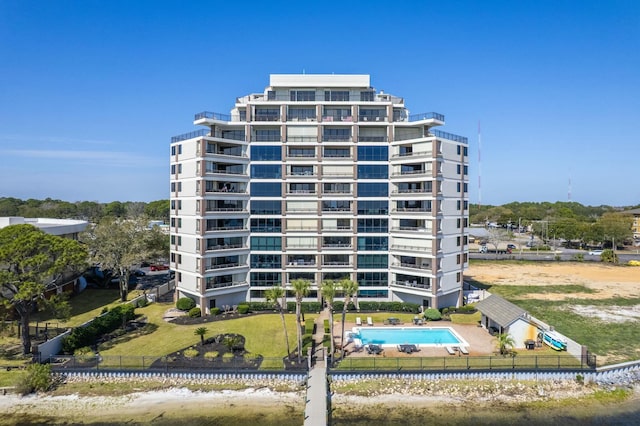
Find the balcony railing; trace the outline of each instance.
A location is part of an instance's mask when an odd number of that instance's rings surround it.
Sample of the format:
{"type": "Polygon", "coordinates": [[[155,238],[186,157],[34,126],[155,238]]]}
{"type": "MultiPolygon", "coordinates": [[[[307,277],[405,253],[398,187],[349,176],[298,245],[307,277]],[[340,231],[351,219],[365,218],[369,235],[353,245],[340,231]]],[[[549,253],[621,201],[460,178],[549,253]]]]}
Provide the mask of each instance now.
{"type": "Polygon", "coordinates": [[[248,281],[232,281],[234,282],[215,283],[211,283],[206,285],[206,289],[208,290],[222,288],[241,286],[245,286],[248,285],[248,281]]]}
{"type": "Polygon", "coordinates": [[[428,191],[424,188],[419,188],[415,189],[403,189],[393,190],[392,193],[405,194],[422,193],[429,192],[431,191],[428,191]]]}
{"type": "Polygon", "coordinates": [[[214,207],[212,208],[208,208],[207,207],[206,212],[247,212],[247,209],[242,207],[214,207]]]}
{"type": "Polygon", "coordinates": [[[420,151],[416,152],[406,152],[395,154],[392,155],[391,158],[409,158],[428,157],[432,157],[433,155],[432,151],[420,151]]]}
{"type": "Polygon", "coordinates": [[[388,118],[387,116],[378,116],[360,115],[357,119],[361,122],[386,122],[388,118]]]}
{"type": "Polygon", "coordinates": [[[278,121],[281,119],[280,118],[279,114],[266,114],[256,113],[255,118],[254,116],[254,121],[278,121]]]}
{"type": "Polygon", "coordinates": [[[323,142],[351,142],[352,140],[351,136],[330,135],[323,135],[323,142]]]}
{"type": "Polygon", "coordinates": [[[425,227],[404,226],[400,226],[396,227],[392,227],[392,231],[412,231],[425,232],[430,233],[432,229],[423,228],[425,227]]]}
{"type": "Polygon", "coordinates": [[[468,143],[468,139],[465,137],[446,132],[433,129],[433,133],[436,137],[450,140],[466,144],[468,143]]]}
{"type": "Polygon", "coordinates": [[[349,207],[323,207],[322,210],[324,212],[351,212],[353,208],[349,207]]]}
{"type": "MultiPolygon", "coordinates": [[[[212,264],[208,266],[207,270],[211,270],[227,268],[236,267],[241,266],[240,262],[230,262],[232,263],[216,264],[212,264]]],[[[246,265],[242,265],[243,266],[245,266],[246,265]]]]}
{"type": "Polygon", "coordinates": [[[231,249],[246,248],[243,244],[224,244],[222,245],[218,245],[208,246],[206,250],[209,251],[227,250],[231,249]]]}
{"type": "Polygon", "coordinates": [[[238,171],[222,169],[208,169],[207,168],[206,173],[222,174],[229,175],[247,175],[245,171],[238,171]]]}
{"type": "Polygon", "coordinates": [[[309,152],[307,153],[303,152],[301,153],[288,153],[287,156],[289,158],[315,158],[316,156],[315,152],[309,152]]]}
{"type": "Polygon", "coordinates": [[[238,194],[246,194],[246,190],[244,189],[229,189],[219,188],[217,189],[206,189],[205,193],[219,193],[238,194]]]}
{"type": "Polygon", "coordinates": [[[195,114],[194,122],[195,120],[206,119],[212,119],[222,121],[231,121],[231,115],[205,111],[195,114]]]}
{"type": "Polygon", "coordinates": [[[428,284],[419,283],[415,281],[411,282],[407,281],[392,281],[391,283],[392,285],[406,287],[411,288],[415,288],[427,290],[431,291],[431,286],[432,285],[428,284]]]}
{"type": "Polygon", "coordinates": [[[321,229],[324,231],[351,231],[353,227],[349,226],[326,226],[321,229]]]}
{"type": "Polygon", "coordinates": [[[392,211],[397,212],[431,212],[431,208],[423,207],[397,207],[392,210],[392,211]]]}
{"type": "Polygon", "coordinates": [[[311,190],[302,189],[298,190],[289,190],[288,193],[289,194],[293,195],[298,194],[315,194],[316,192],[315,190],[311,190]]]}
{"type": "Polygon", "coordinates": [[[239,230],[246,231],[247,229],[242,226],[237,226],[233,227],[208,227],[205,232],[225,231],[230,231],[239,230]]]}
{"type": "Polygon", "coordinates": [[[434,112],[429,112],[425,113],[413,114],[409,116],[409,122],[426,120],[433,119],[443,122],[445,121],[445,116],[442,114],[434,112]]]}
{"type": "Polygon", "coordinates": [[[348,248],[352,247],[351,243],[323,243],[322,247],[327,248],[348,248]]]}
{"type": "Polygon", "coordinates": [[[289,261],[288,265],[291,266],[315,266],[317,262],[313,261],[307,261],[299,260],[295,260],[293,261],[289,261]]]}
{"type": "Polygon", "coordinates": [[[387,137],[385,136],[359,136],[359,141],[362,142],[387,142],[387,137]]]}
{"type": "Polygon", "coordinates": [[[304,122],[316,122],[317,120],[316,116],[310,117],[306,117],[292,115],[288,115],[287,118],[288,121],[297,122],[299,121],[304,122]]]}
{"type": "Polygon", "coordinates": [[[289,176],[303,176],[308,177],[316,175],[314,174],[316,173],[312,170],[306,170],[302,171],[288,171],[287,174],[289,176]]]}
{"type": "Polygon", "coordinates": [[[393,263],[392,266],[397,267],[409,268],[414,269],[430,270],[431,269],[431,265],[426,265],[424,264],[420,265],[413,263],[400,262],[398,263],[393,263]]]}
{"type": "Polygon", "coordinates": [[[348,261],[325,261],[327,262],[323,262],[323,266],[349,266],[352,264],[348,261]]]}
{"type": "Polygon", "coordinates": [[[183,134],[171,137],[171,143],[178,142],[185,140],[192,139],[192,138],[208,136],[210,135],[210,130],[206,129],[202,129],[198,130],[183,134]]]}
{"type": "Polygon", "coordinates": [[[316,142],[318,141],[318,137],[316,136],[288,136],[287,139],[288,142],[316,142]]]}
{"type": "Polygon", "coordinates": [[[281,139],[281,135],[256,135],[253,137],[253,141],[258,142],[281,142],[282,138],[281,139]]]}

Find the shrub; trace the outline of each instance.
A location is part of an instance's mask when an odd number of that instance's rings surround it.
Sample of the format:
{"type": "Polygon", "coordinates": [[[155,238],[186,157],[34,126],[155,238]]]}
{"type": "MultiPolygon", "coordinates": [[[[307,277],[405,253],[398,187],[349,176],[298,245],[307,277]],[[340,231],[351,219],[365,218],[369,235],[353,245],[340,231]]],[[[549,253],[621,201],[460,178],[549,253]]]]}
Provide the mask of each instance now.
{"type": "Polygon", "coordinates": [[[51,366],[48,364],[43,364],[35,363],[28,366],[26,374],[21,376],[16,385],[17,392],[22,395],[26,395],[35,392],[45,392],[49,390],[53,387],[54,383],[53,377],[51,371],[51,366]]]}
{"type": "Polygon", "coordinates": [[[640,261],[636,260],[630,260],[628,263],[629,266],[640,266],[640,261]]]}
{"type": "Polygon", "coordinates": [[[234,354],[231,352],[227,352],[222,355],[223,361],[230,361],[234,358],[234,354]]]}
{"type": "Polygon", "coordinates": [[[209,351],[204,354],[204,358],[207,359],[214,359],[218,357],[219,356],[219,352],[217,351],[209,351]]]}
{"type": "Polygon", "coordinates": [[[188,316],[192,318],[196,318],[201,316],[201,309],[198,307],[194,307],[190,309],[188,313],[188,316]]]}
{"type": "Polygon", "coordinates": [[[221,308],[213,307],[215,308],[210,308],[210,311],[211,315],[215,316],[219,314],[221,310],[219,309],[221,308]]]}
{"type": "Polygon", "coordinates": [[[195,349],[191,348],[184,350],[185,351],[183,353],[185,357],[190,358],[194,358],[198,356],[199,355],[199,351],[195,349]]]}
{"type": "Polygon", "coordinates": [[[425,319],[432,321],[437,321],[442,319],[442,317],[441,312],[434,308],[429,308],[425,310],[424,315],[425,319]]]}
{"type": "Polygon", "coordinates": [[[238,305],[238,313],[241,314],[247,314],[249,311],[249,305],[244,304],[242,305],[238,305]]]}
{"type": "Polygon", "coordinates": [[[196,304],[194,300],[188,297],[181,297],[176,303],[176,308],[182,311],[188,311],[196,306],[196,304]]]}
{"type": "Polygon", "coordinates": [[[330,328],[329,321],[330,320],[326,319],[324,321],[324,332],[325,334],[329,334],[330,332],[330,328]]]}
{"type": "Polygon", "coordinates": [[[84,327],[76,327],[62,342],[62,349],[64,353],[72,354],[79,348],[95,344],[97,338],[103,335],[114,331],[124,325],[127,321],[132,320],[135,316],[135,307],[130,304],[116,306],[105,314],[96,318],[88,325],[84,327]]]}
{"type": "Polygon", "coordinates": [[[577,253],[573,256],[573,260],[576,261],[580,262],[584,261],[584,254],[582,253],[577,253]]]}
{"type": "Polygon", "coordinates": [[[137,303],[137,307],[142,308],[146,307],[148,305],[148,301],[146,297],[142,297],[138,299],[137,303]]]}
{"type": "Polygon", "coordinates": [[[618,262],[618,258],[614,251],[610,249],[604,249],[601,255],[601,260],[602,262],[613,263],[617,264],[618,262]]]}

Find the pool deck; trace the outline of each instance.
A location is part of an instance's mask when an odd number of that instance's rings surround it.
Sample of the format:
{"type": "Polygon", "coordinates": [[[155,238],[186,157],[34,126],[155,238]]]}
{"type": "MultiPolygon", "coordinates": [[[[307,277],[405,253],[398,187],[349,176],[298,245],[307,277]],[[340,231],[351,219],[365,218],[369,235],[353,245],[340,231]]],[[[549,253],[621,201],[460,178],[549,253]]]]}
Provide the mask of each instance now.
{"type": "MultiPolygon", "coordinates": [[[[463,338],[468,344],[467,349],[469,352],[469,356],[493,355],[496,350],[496,338],[490,335],[488,331],[483,328],[476,325],[458,324],[454,324],[448,321],[441,321],[437,322],[430,322],[422,326],[415,326],[411,324],[395,325],[391,325],[375,324],[375,327],[394,328],[419,327],[430,328],[451,328],[463,338]]],[[[395,357],[433,357],[450,356],[445,347],[454,345],[445,345],[434,347],[424,347],[419,345],[420,351],[412,354],[408,354],[399,351],[394,347],[383,346],[384,350],[384,356],[395,357]]],[[[348,356],[359,357],[368,357],[375,356],[369,354],[364,350],[357,350],[352,342],[346,345],[345,348],[348,356]]],[[[341,324],[338,322],[334,324],[334,334],[336,343],[339,344],[340,340],[341,324]]],[[[358,326],[353,322],[346,321],[345,324],[345,332],[350,330],[354,327],[367,327],[366,325],[358,326]]],[[[461,355],[456,352],[456,356],[461,355]]]]}

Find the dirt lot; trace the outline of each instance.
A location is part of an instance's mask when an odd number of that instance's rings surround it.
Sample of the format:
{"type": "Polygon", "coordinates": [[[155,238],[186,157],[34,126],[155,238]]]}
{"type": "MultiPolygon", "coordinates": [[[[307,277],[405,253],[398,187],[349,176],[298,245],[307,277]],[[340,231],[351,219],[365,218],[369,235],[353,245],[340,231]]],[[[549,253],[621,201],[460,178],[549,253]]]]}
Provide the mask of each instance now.
{"type": "Polygon", "coordinates": [[[569,295],[557,294],[545,294],[544,298],[549,299],[562,300],[566,297],[588,299],[604,299],[614,297],[640,297],[640,267],[606,265],[598,263],[583,263],[579,262],[565,263],[534,263],[500,264],[492,262],[484,264],[473,263],[468,270],[466,276],[480,282],[498,285],[525,285],[534,286],[557,285],[582,285],[597,292],[593,293],[573,293],[569,295]]]}

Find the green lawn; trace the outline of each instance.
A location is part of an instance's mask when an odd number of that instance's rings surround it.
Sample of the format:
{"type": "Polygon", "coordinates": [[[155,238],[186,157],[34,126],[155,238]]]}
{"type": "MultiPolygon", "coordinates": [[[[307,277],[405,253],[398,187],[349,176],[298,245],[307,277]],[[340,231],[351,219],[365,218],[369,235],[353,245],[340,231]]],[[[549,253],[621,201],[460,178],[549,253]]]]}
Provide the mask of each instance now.
{"type": "MultiPolygon", "coordinates": [[[[280,314],[265,314],[253,315],[243,318],[193,325],[179,325],[164,321],[161,316],[173,305],[153,303],[143,308],[136,309],[136,313],[146,316],[149,322],[156,326],[155,330],[150,333],[125,341],[105,350],[101,350],[101,354],[107,356],[113,355],[132,356],[162,356],[188,347],[197,344],[200,340],[199,336],[194,335],[194,330],[199,327],[207,327],[205,338],[224,333],[236,333],[244,336],[246,340],[245,348],[249,353],[261,355],[265,357],[283,357],[286,353],[286,347],[280,314]]],[[[292,351],[296,348],[295,314],[285,315],[290,346],[292,351]]],[[[305,320],[310,321],[315,320],[315,315],[307,314],[305,320]]]]}

